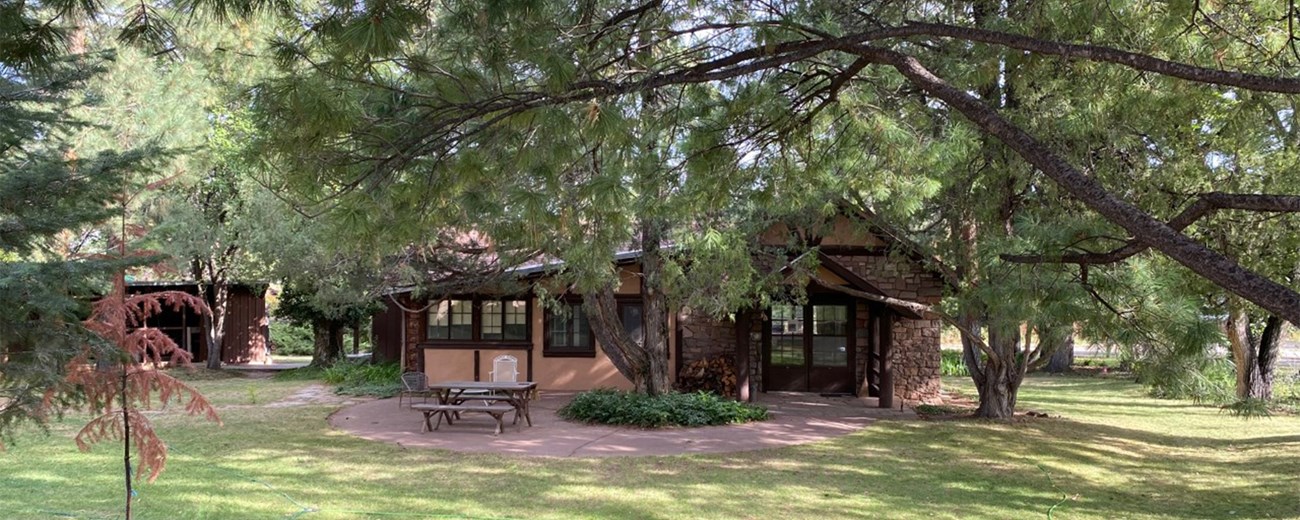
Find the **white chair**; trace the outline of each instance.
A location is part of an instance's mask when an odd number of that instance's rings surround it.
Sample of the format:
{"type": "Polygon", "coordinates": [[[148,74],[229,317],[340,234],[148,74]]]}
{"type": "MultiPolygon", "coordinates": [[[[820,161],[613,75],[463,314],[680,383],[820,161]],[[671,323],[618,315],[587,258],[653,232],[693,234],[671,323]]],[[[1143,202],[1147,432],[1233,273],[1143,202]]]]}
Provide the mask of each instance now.
{"type": "Polygon", "coordinates": [[[514,356],[508,355],[499,355],[493,359],[493,368],[490,374],[490,382],[518,382],[518,360],[514,356]]]}
{"type": "MultiPolygon", "coordinates": [[[[518,361],[516,357],[509,355],[499,355],[494,358],[489,380],[492,382],[518,382],[518,361]]],[[[516,412],[513,423],[517,423],[520,415],[516,412]]]]}

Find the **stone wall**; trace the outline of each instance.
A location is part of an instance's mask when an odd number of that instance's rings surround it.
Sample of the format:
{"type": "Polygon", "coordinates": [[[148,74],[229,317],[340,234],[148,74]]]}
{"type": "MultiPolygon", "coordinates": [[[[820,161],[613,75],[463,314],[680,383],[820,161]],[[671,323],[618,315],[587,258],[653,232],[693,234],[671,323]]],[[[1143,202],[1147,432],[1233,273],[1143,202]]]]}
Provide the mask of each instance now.
{"type": "MultiPolygon", "coordinates": [[[[897,317],[893,325],[893,360],[895,396],[911,404],[938,401],[940,389],[939,348],[940,321],[933,319],[915,320],[897,317]]],[[[719,356],[733,361],[735,353],[735,337],[733,321],[713,319],[683,311],[678,317],[682,326],[682,362],[686,364],[696,360],[719,356]]],[[[864,301],[858,301],[855,314],[856,350],[855,384],[861,396],[866,396],[864,381],[867,375],[870,344],[870,305],[864,301]]],[[[891,285],[895,287],[911,287],[909,291],[918,295],[916,299],[930,303],[937,302],[938,297],[920,295],[941,294],[942,286],[923,272],[911,273],[891,285]]],[[[750,335],[750,374],[754,392],[763,392],[761,355],[763,320],[756,316],[750,335]]],[[[868,261],[858,263],[857,268],[875,263],[868,261]]],[[[865,259],[882,257],[856,257],[865,259]]]]}
{"type": "MultiPolygon", "coordinates": [[[[924,319],[916,320],[899,317],[893,324],[893,361],[895,396],[910,403],[938,401],[940,388],[939,347],[940,321],[936,319],[924,319]]],[[[938,304],[942,297],[944,288],[941,280],[918,263],[905,257],[894,255],[863,255],[857,256],[835,255],[834,260],[890,296],[926,304],[938,304]]],[[[860,388],[865,377],[869,331],[865,320],[869,314],[864,303],[860,303],[857,316],[858,358],[858,383],[860,388]]]]}
{"type": "Polygon", "coordinates": [[[927,320],[897,319],[893,326],[893,362],[895,395],[910,404],[921,403],[932,403],[939,401],[940,385],[940,320],[934,319],[927,320]]]}
{"type": "Polygon", "coordinates": [[[937,276],[929,272],[920,264],[905,257],[877,254],[856,256],[840,255],[831,256],[834,260],[878,288],[887,295],[897,298],[929,304],[938,303],[943,296],[943,283],[937,276]]]}
{"type": "Polygon", "coordinates": [[[871,354],[869,321],[870,317],[870,311],[867,303],[859,300],[856,305],[855,314],[855,348],[856,352],[855,383],[859,397],[868,397],[868,389],[865,385],[868,369],[868,361],[871,354]]]}
{"type": "Polygon", "coordinates": [[[727,356],[730,360],[735,354],[735,339],[734,324],[729,320],[720,320],[693,313],[688,309],[682,311],[678,316],[682,329],[682,363],[687,364],[702,359],[719,356],[727,356]]]}

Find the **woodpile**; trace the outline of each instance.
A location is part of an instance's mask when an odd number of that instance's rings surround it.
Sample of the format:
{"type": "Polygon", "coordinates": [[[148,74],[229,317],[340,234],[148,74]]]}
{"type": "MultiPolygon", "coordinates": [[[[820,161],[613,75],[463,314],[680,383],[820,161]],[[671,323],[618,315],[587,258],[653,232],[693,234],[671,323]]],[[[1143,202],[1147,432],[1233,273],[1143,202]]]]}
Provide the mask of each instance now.
{"type": "Polygon", "coordinates": [[[710,391],[721,396],[735,396],[737,377],[729,359],[721,356],[700,359],[686,364],[678,375],[677,387],[680,392],[710,391]]]}

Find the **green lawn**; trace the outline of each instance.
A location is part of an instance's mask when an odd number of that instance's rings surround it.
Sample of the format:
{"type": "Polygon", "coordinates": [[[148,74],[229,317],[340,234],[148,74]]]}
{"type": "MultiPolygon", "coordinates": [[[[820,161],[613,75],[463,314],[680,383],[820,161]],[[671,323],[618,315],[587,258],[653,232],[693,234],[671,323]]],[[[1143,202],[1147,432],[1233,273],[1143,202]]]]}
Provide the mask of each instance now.
{"type": "MultiPolygon", "coordinates": [[[[1286,416],[1244,421],[1190,403],[1147,399],[1136,386],[1118,379],[1068,377],[1029,379],[1022,394],[1022,408],[1051,412],[1054,417],[1008,424],[977,421],[884,421],[839,440],[792,448],[725,455],[583,460],[521,458],[416,450],[359,440],[330,429],[324,421],[332,407],[263,408],[264,403],[285,397],[310,382],[230,379],[196,381],[222,406],[223,428],[167,413],[157,418],[160,432],[174,448],[167,470],[157,483],[140,486],[137,518],[534,518],[1046,518],[1050,509],[1054,518],[1300,518],[1300,417],[1286,416]]],[[[70,439],[76,423],[58,424],[50,437],[25,433],[0,456],[0,518],[113,517],[118,506],[120,455],[114,446],[102,446],[90,454],[78,453],[70,439]]],[[[944,383],[969,390],[967,381],[953,378],[944,383]]]]}

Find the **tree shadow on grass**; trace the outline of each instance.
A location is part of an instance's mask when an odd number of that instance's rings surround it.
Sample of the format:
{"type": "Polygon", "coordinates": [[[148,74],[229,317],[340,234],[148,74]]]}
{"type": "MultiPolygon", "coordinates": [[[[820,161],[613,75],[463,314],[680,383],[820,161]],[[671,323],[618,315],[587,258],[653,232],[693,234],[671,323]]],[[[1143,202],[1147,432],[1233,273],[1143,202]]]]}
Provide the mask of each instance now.
{"type": "MultiPolygon", "coordinates": [[[[231,414],[225,428],[170,426],[163,434],[175,448],[169,469],[158,483],[142,487],[141,518],[263,518],[288,516],[312,509],[299,518],[381,518],[388,513],[483,518],[1041,518],[1054,505],[1057,518],[1274,518],[1300,515],[1300,461],[1293,446],[1300,435],[1272,435],[1224,441],[1057,418],[1014,423],[979,421],[880,421],[859,432],[833,441],[782,449],[700,456],[582,459],[550,459],[412,449],[361,440],[330,429],[324,421],[326,406],[275,412],[231,414]]],[[[112,468],[112,449],[92,454],[105,473],[87,474],[84,457],[47,457],[35,472],[6,481],[33,490],[49,475],[82,475],[83,479],[64,479],[68,495],[96,503],[111,503],[121,484],[112,468]]],[[[22,505],[22,496],[0,497],[0,508],[22,505]]]]}

